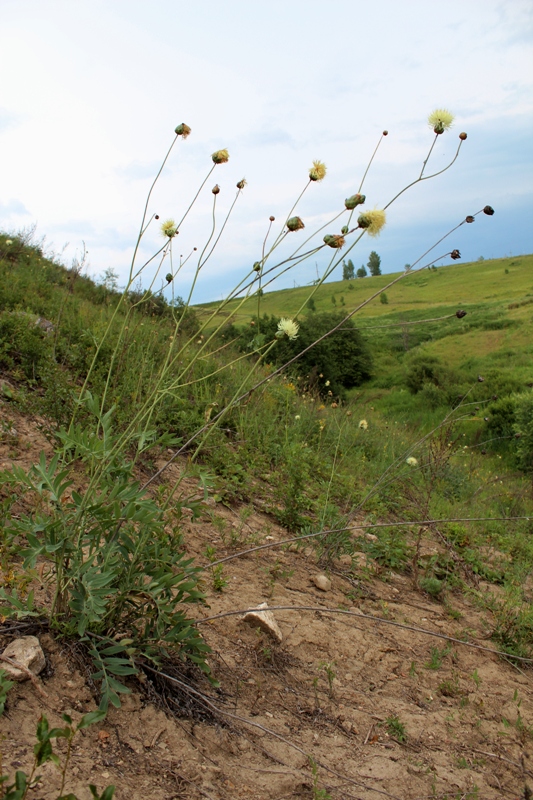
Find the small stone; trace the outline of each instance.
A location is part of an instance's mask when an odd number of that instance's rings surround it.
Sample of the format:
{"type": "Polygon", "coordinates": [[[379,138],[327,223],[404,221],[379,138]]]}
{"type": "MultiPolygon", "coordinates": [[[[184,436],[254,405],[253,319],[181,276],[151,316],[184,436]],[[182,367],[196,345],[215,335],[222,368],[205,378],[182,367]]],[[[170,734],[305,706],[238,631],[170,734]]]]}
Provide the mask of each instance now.
{"type": "Polygon", "coordinates": [[[341,568],[350,568],[352,565],[352,556],[348,554],[341,554],[338,559],[338,563],[341,568]]]}
{"type": "Polygon", "coordinates": [[[257,610],[247,612],[242,619],[245,622],[253,627],[258,627],[272,637],[280,644],[283,639],[283,635],[271,611],[268,611],[268,603],[263,603],[257,606],[257,610]]]}
{"type": "Polygon", "coordinates": [[[312,581],[319,590],[326,592],[330,590],[332,585],[330,579],[326,575],[322,574],[318,574],[312,577],[312,581]]]}
{"type": "MultiPolygon", "coordinates": [[[[44,668],[46,663],[44,654],[37,637],[33,636],[25,636],[14,640],[6,647],[2,655],[15,661],[37,676],[44,668]]],[[[2,668],[9,674],[9,677],[20,683],[29,679],[27,674],[8,662],[2,660],[0,663],[2,668]]]]}

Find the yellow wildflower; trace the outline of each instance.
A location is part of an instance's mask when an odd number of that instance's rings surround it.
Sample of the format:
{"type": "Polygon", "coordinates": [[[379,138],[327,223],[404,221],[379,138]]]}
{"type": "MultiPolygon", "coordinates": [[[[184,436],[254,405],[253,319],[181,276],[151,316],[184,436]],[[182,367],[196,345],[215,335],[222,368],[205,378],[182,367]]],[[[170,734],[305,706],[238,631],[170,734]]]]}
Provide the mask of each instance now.
{"type": "Polygon", "coordinates": [[[326,174],[327,169],[325,164],[321,161],[315,160],[312,167],[309,172],[309,176],[310,180],[315,182],[323,180],[326,174]]]}

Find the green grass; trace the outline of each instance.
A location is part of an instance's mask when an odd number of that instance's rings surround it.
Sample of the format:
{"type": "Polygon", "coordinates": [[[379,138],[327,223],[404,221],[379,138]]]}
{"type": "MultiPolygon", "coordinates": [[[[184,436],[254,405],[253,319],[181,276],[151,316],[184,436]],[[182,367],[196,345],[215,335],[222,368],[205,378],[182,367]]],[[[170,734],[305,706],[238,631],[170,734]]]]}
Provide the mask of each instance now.
{"type": "MultiPolygon", "coordinates": [[[[525,255],[520,257],[489,260],[463,264],[456,264],[411,274],[387,291],[388,305],[374,303],[359,312],[361,317],[388,317],[395,313],[416,310],[422,305],[434,316],[433,311],[441,306],[453,306],[454,310],[462,306],[473,307],[480,303],[494,302],[500,305],[523,301],[533,296],[533,281],[531,274],[533,255],[525,255]]],[[[392,273],[384,275],[349,281],[330,281],[319,287],[314,296],[317,312],[333,310],[332,296],[337,301],[337,310],[344,309],[349,312],[377,291],[386,287],[388,283],[402,273],[392,273]],[[343,296],[345,305],[340,305],[343,296]]],[[[293,316],[305,302],[310,292],[310,285],[296,288],[265,292],[261,299],[260,312],[280,316],[293,316]]],[[[232,320],[239,324],[247,322],[257,313],[257,297],[246,301],[232,320]]],[[[229,319],[240,301],[234,300],[227,304],[224,315],[229,319]]],[[[204,309],[212,311],[218,303],[207,303],[197,307],[198,312],[204,309]]]]}

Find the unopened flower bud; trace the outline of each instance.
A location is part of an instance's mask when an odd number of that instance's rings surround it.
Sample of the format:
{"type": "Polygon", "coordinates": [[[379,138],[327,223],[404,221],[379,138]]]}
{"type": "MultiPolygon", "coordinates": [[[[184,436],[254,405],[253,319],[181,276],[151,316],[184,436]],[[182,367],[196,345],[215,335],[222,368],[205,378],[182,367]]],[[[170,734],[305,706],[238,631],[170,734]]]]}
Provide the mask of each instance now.
{"type": "Polygon", "coordinates": [[[460,140],[464,141],[465,140],[467,139],[467,133],[465,132],[461,132],[459,135],[460,140]]]}
{"type": "Polygon", "coordinates": [[[259,262],[255,262],[253,266],[253,270],[257,272],[259,272],[261,269],[261,263],[259,262]]]}
{"type": "Polygon", "coordinates": [[[495,213],[493,208],[490,206],[488,205],[484,207],[483,212],[487,215],[491,216],[495,213]]]}
{"type": "Polygon", "coordinates": [[[165,276],[168,283],[170,283],[172,281],[173,277],[171,273],[167,273],[167,275],[165,276]]]}
{"type": "Polygon", "coordinates": [[[215,196],[216,195],[219,193],[220,193],[220,188],[218,184],[217,184],[213,187],[212,192],[215,196]]]}
{"type": "Polygon", "coordinates": [[[358,193],[353,195],[345,200],[345,206],[347,210],[352,210],[360,204],[363,204],[366,200],[366,196],[358,193]]]}
{"type": "Polygon", "coordinates": [[[459,250],[455,249],[450,254],[452,259],[455,260],[461,258],[461,255],[459,250]]]}
{"type": "Polygon", "coordinates": [[[343,247],[345,243],[344,237],[340,235],[327,235],[322,239],[327,245],[333,248],[338,249],[343,247]]]}
{"type": "Polygon", "coordinates": [[[468,215],[465,221],[468,223],[473,223],[475,220],[474,216],[470,215],[468,215]]]}
{"type": "Polygon", "coordinates": [[[223,149],[213,153],[211,157],[214,163],[217,164],[227,163],[229,159],[229,154],[227,149],[223,149]]]}
{"type": "Polygon", "coordinates": [[[459,309],[458,311],[457,309],[455,316],[459,319],[460,319],[464,318],[467,314],[467,312],[461,309],[459,309]]]}
{"type": "Polygon", "coordinates": [[[291,218],[287,221],[286,225],[289,231],[295,231],[305,228],[304,224],[300,217],[296,216],[291,218]]]}
{"type": "Polygon", "coordinates": [[[191,128],[187,125],[184,123],[182,123],[176,127],[175,130],[176,135],[181,136],[185,139],[188,137],[191,132],[191,128]]]}
{"type": "Polygon", "coordinates": [[[342,236],[343,235],[345,235],[349,233],[349,227],[347,226],[343,226],[341,229],[342,236]]]}

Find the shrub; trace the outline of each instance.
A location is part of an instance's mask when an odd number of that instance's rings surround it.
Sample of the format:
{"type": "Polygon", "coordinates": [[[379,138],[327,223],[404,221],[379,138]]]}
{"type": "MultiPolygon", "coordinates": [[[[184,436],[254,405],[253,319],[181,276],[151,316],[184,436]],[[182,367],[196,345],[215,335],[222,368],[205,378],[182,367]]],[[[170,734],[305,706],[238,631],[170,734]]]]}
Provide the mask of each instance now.
{"type": "Polygon", "coordinates": [[[515,417],[514,430],[516,435],[518,436],[516,449],[520,468],[526,471],[533,471],[533,390],[515,397],[515,417]]]}
{"type": "Polygon", "coordinates": [[[35,324],[36,320],[33,315],[22,312],[5,312],[0,315],[0,368],[14,371],[16,377],[38,380],[51,357],[51,347],[42,330],[35,324]]]}
{"type": "MultiPolygon", "coordinates": [[[[320,342],[290,366],[290,371],[304,380],[308,386],[314,387],[323,394],[329,391],[336,396],[342,396],[345,390],[359,385],[371,377],[371,358],[364,340],[351,319],[347,320],[340,329],[320,342]]],[[[298,337],[292,341],[286,338],[278,341],[270,357],[275,364],[283,364],[303,351],[317,339],[325,334],[344,319],[344,314],[337,312],[316,314],[301,322],[298,337]]],[[[261,332],[266,334],[267,338],[274,338],[278,322],[275,316],[261,322],[261,332]]]]}
{"type": "Polygon", "coordinates": [[[406,384],[411,393],[415,394],[422,390],[428,383],[438,387],[442,382],[440,378],[443,370],[443,365],[437,357],[424,355],[417,355],[410,361],[405,379],[406,384]]]}

